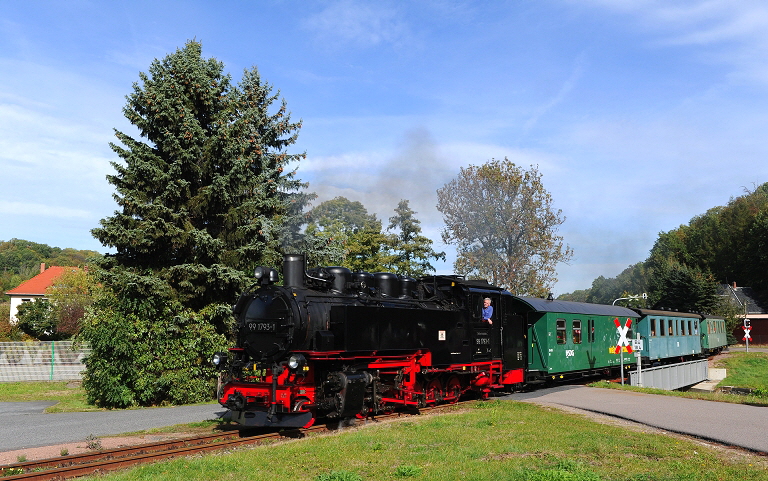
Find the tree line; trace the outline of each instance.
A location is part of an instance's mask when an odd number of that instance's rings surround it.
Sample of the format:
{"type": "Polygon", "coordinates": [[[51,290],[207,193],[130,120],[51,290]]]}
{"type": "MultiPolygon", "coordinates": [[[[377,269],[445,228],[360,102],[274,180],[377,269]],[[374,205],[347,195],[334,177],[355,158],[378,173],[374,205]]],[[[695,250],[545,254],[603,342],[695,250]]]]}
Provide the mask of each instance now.
{"type": "Polygon", "coordinates": [[[717,292],[720,285],[735,283],[740,286],[751,287],[763,300],[768,292],[768,281],[764,274],[768,269],[767,241],[768,237],[768,182],[729,200],[728,205],[715,207],[691,219],[689,223],[659,234],[647,259],[630,266],[614,278],[597,277],[589,288],[560,296],[561,299],[610,304],[614,299],[644,292],[648,292],[648,300],[643,307],[669,308],[690,312],[700,312],[723,315],[730,318],[730,326],[734,327],[740,313],[717,292]]]}

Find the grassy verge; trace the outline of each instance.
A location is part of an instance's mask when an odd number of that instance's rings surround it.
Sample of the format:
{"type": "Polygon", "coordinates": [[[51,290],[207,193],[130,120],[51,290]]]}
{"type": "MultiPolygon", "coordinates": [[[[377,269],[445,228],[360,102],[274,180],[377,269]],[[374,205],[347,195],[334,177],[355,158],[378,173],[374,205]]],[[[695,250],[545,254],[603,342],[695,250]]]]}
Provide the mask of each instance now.
{"type": "Polygon", "coordinates": [[[768,406],[768,398],[761,395],[742,395],[717,392],[670,391],[654,388],[646,388],[627,385],[629,384],[622,385],[614,382],[602,381],[597,381],[588,385],[594,387],[624,390],[679,397],[712,401],[754,405],[761,406],[768,406]]]}
{"type": "Polygon", "coordinates": [[[33,382],[16,382],[0,383],[0,402],[52,401],[58,402],[45,410],[50,413],[62,412],[99,411],[97,407],[87,404],[85,391],[80,387],[79,383],[63,382],[56,382],[37,381],[33,382]]]}
{"type": "Polygon", "coordinates": [[[729,386],[733,386],[765,391],[768,395],[768,353],[764,352],[732,352],[727,356],[719,360],[717,367],[725,368],[727,377],[718,385],[729,386]]]}
{"type": "Polygon", "coordinates": [[[128,471],[99,477],[100,480],[271,480],[355,481],[412,479],[419,480],[564,480],[583,481],[606,480],[690,480],[715,479],[768,480],[767,461],[760,457],[729,450],[717,450],[682,439],[595,423],[581,416],[526,403],[495,400],[478,404],[473,408],[425,417],[371,425],[334,434],[198,458],[188,458],[144,466],[128,471]]]}

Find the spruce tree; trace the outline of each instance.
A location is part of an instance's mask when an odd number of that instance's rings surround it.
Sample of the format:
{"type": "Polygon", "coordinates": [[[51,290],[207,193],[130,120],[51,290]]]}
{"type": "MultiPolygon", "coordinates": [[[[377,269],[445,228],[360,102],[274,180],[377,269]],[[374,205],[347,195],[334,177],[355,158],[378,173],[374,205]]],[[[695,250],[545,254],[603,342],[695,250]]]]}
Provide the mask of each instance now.
{"type": "Polygon", "coordinates": [[[117,173],[107,178],[116,188],[115,198],[121,209],[91,232],[103,244],[117,250],[104,261],[107,270],[127,270],[132,273],[135,295],[152,295],[146,289],[156,282],[141,279],[145,274],[161,280],[185,306],[196,309],[218,302],[231,302],[254,265],[279,263],[279,237],[292,195],[303,185],[295,178],[295,172],[285,172],[288,165],[303,158],[304,154],[291,154],[286,151],[296,140],[301,123],[292,123],[284,100],[270,111],[278,97],[270,84],[262,81],[256,68],[245,71],[239,86],[233,86],[229,75],[224,74],[221,61],[201,58],[201,43],[193,41],[161,61],[155,60],[127,98],[124,114],[138,129],[145,141],[137,140],[120,131],[115,133],[122,145],[110,144],[124,163],[111,162],[117,173]]]}
{"type": "Polygon", "coordinates": [[[399,202],[394,215],[390,219],[388,230],[400,231],[392,236],[391,248],[393,252],[392,268],[396,273],[413,277],[423,276],[434,271],[434,267],[430,264],[430,259],[445,260],[446,256],[444,252],[435,252],[432,248],[432,240],[422,235],[422,231],[419,220],[414,217],[416,213],[409,206],[409,201],[404,199],[399,202]]]}
{"type": "Polygon", "coordinates": [[[245,71],[239,84],[234,86],[221,61],[201,57],[202,44],[193,41],[161,60],[155,60],[133,88],[123,112],[140,134],[141,140],[116,130],[119,143],[110,145],[123,162],[111,162],[116,172],[107,179],[117,189],[114,197],[120,208],[91,233],[114,252],[100,262],[96,273],[103,288],[82,326],[81,338],[89,342],[93,350],[87,362],[84,384],[90,402],[105,407],[193,402],[210,399],[216,374],[209,362],[211,353],[226,348],[231,320],[230,307],[257,265],[276,265],[280,260],[280,240],[285,222],[297,212],[290,206],[306,202],[303,185],[288,168],[305,156],[287,152],[296,140],[301,122],[292,122],[285,104],[254,68],[245,71]]]}

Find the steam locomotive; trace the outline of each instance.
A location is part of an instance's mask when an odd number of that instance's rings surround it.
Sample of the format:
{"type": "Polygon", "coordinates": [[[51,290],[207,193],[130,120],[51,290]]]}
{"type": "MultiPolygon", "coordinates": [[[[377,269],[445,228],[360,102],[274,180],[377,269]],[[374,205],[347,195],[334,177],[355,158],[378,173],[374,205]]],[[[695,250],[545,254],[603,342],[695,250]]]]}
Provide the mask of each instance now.
{"type": "MultiPolygon", "coordinates": [[[[221,375],[218,401],[231,411],[231,419],[242,426],[307,427],[319,417],[342,419],[373,416],[402,407],[419,407],[456,400],[465,395],[487,398],[493,390],[509,391],[541,383],[607,373],[638,362],[630,347],[617,336],[617,327],[624,341],[634,338],[633,328],[651,324],[650,314],[622,307],[515,296],[489,283],[451,275],[428,276],[415,279],[390,273],[353,272],[343,267],[306,268],[303,255],[285,255],[282,285],[277,285],[279,274],[274,268],[258,267],[255,272],[256,284],[242,294],[232,310],[236,319],[236,346],[213,356],[221,375]],[[483,299],[490,299],[493,307],[492,323],[482,318],[483,299]]],[[[692,337],[698,334],[698,319],[675,333],[692,337]]],[[[675,317],[659,323],[664,326],[681,326],[685,322],[675,317]]],[[[672,330],[665,330],[665,342],[672,339],[672,330]]],[[[663,355],[678,356],[676,352],[665,350],[663,355]]]]}

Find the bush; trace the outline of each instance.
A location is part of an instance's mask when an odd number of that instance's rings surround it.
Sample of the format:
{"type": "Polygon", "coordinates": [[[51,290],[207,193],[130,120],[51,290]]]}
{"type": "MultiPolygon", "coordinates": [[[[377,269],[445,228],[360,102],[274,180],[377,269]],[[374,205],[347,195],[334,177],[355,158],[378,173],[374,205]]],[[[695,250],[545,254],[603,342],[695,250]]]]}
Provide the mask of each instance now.
{"type": "Polygon", "coordinates": [[[79,338],[89,343],[93,351],[85,361],[86,370],[82,379],[89,403],[108,408],[123,408],[136,405],[147,406],[166,404],[183,404],[212,400],[215,387],[216,372],[209,360],[211,353],[225,349],[227,343],[225,337],[216,333],[211,322],[211,317],[222,311],[216,305],[199,312],[194,312],[169,299],[157,298],[140,301],[121,300],[105,289],[84,319],[79,338]]]}

